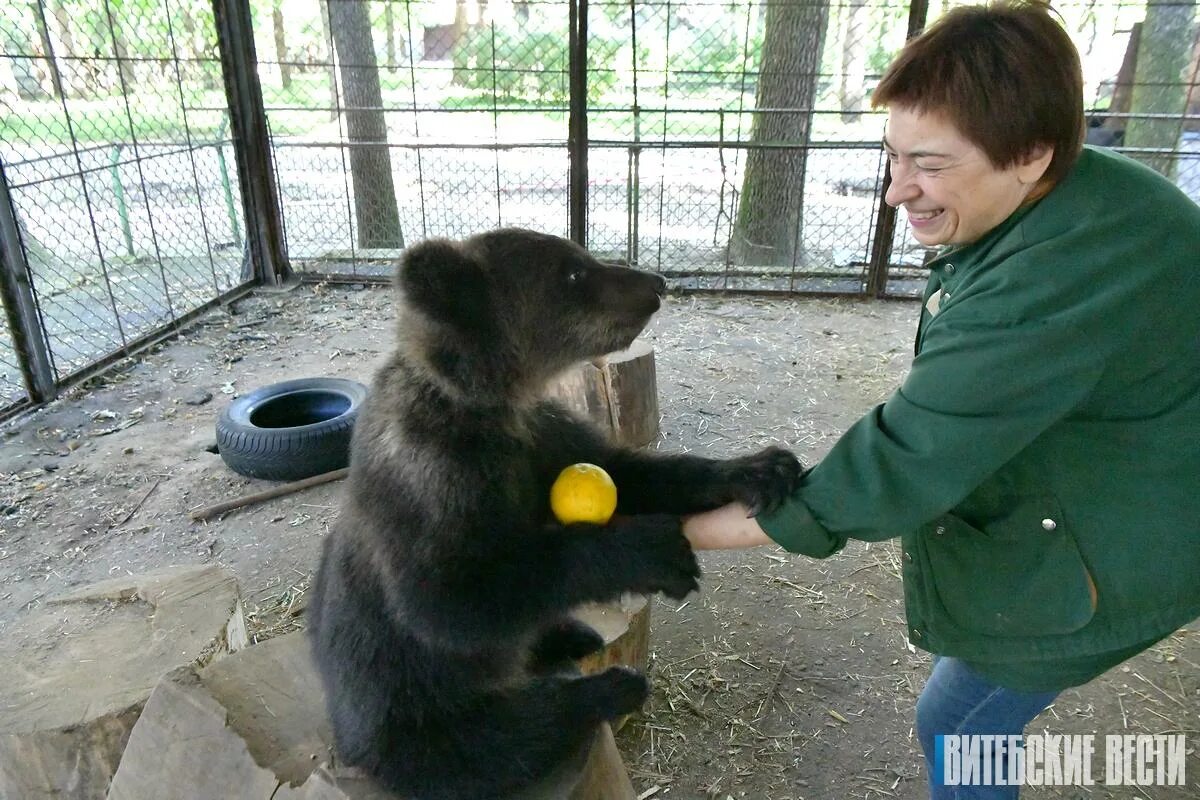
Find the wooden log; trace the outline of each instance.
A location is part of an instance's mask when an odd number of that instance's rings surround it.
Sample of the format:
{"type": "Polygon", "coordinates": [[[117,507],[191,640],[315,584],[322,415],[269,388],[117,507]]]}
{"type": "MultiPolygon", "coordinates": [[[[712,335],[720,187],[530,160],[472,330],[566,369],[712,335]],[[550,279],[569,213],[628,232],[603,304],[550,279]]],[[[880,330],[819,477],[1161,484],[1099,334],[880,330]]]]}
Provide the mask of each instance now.
{"type": "MultiPolygon", "coordinates": [[[[610,354],[597,364],[583,364],[563,375],[549,387],[548,394],[606,431],[612,441],[630,447],[644,447],[656,439],[660,427],[653,347],[637,340],[628,349],[610,354]]],[[[618,664],[629,666],[644,672],[648,665],[649,606],[644,597],[630,596],[615,604],[591,604],[577,609],[576,616],[600,632],[607,642],[604,650],[581,661],[580,668],[585,673],[596,672],[618,664]]],[[[622,718],[614,726],[618,731],[625,722],[622,718]]]]}
{"type": "Polygon", "coordinates": [[[75,590],[19,618],[6,633],[7,650],[0,656],[0,671],[7,678],[0,686],[0,798],[39,800],[104,798],[141,711],[161,675],[179,666],[205,663],[248,644],[236,578],[223,567],[211,565],[170,568],[140,575],[112,579],[75,590]]]}
{"type": "MultiPolygon", "coordinates": [[[[605,604],[588,604],[576,609],[572,614],[598,631],[605,638],[605,648],[580,660],[577,664],[583,674],[592,674],[617,665],[629,666],[645,673],[648,667],[650,607],[645,596],[627,595],[619,603],[605,604]]],[[[628,715],[613,721],[613,730],[620,731],[628,719],[628,715]]]]}
{"type": "Polygon", "coordinates": [[[575,610],[574,615],[604,636],[606,646],[604,650],[586,657],[578,662],[580,670],[586,675],[601,671],[615,665],[625,665],[644,671],[648,665],[649,604],[643,595],[626,595],[619,603],[597,604],[588,604],[575,610]]]}
{"type": "MultiPolygon", "coordinates": [[[[655,441],[660,430],[653,347],[637,340],[628,349],[611,354],[594,364],[585,364],[566,373],[550,386],[547,394],[607,432],[612,442],[629,447],[644,447],[655,441]]],[[[594,628],[604,637],[606,645],[603,650],[580,661],[579,667],[586,675],[617,665],[625,665],[645,672],[648,664],[650,606],[644,596],[627,596],[618,603],[586,605],[575,610],[575,616],[594,628]]],[[[583,775],[569,800],[635,800],[636,795],[613,737],[613,730],[619,730],[627,719],[623,718],[602,728],[586,764],[583,775]]]]}
{"type": "Polygon", "coordinates": [[[654,441],[659,431],[659,417],[653,347],[644,342],[636,341],[628,349],[610,354],[595,364],[583,364],[559,377],[548,389],[547,395],[558,400],[607,431],[614,442],[630,447],[643,447],[654,441]]]}
{"type": "Polygon", "coordinates": [[[604,724],[598,734],[579,782],[569,796],[569,800],[636,800],[637,796],[616,745],[612,730],[608,725],[604,724]]]}

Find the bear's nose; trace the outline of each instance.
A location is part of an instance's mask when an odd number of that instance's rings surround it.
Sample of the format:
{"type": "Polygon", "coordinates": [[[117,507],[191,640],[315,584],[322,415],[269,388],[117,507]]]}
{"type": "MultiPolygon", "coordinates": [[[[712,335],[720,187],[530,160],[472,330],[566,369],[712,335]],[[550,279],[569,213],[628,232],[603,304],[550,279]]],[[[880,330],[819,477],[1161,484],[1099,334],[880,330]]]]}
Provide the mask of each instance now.
{"type": "Polygon", "coordinates": [[[664,296],[666,292],[667,286],[665,279],[662,276],[654,275],[653,287],[656,293],[660,298],[664,296]]]}

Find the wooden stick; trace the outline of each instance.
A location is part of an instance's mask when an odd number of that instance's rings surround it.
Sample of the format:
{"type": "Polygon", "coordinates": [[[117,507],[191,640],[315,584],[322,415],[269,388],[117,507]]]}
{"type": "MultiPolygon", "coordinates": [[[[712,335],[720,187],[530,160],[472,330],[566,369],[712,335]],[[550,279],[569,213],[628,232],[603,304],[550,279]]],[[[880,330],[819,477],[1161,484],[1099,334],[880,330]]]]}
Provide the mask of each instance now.
{"type": "Polygon", "coordinates": [[[117,523],[111,527],[119,528],[127,523],[137,512],[144,504],[161,482],[159,478],[143,496],[139,502],[117,523]]]}
{"type": "Polygon", "coordinates": [[[192,511],[189,516],[193,520],[203,520],[238,508],[257,503],[280,496],[293,493],[317,485],[342,479],[348,475],[348,468],[342,468],[304,479],[280,485],[272,488],[192,511]]]}

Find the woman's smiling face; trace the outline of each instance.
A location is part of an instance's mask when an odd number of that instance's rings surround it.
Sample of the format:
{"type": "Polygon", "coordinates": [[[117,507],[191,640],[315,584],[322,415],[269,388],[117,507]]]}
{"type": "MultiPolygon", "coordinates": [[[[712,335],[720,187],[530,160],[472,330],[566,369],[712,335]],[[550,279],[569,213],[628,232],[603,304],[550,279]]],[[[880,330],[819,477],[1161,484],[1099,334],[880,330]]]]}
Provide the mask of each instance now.
{"type": "Polygon", "coordinates": [[[998,170],[982,150],[962,136],[954,125],[937,113],[923,113],[901,106],[892,106],[889,110],[884,146],[889,158],[892,182],[885,196],[887,204],[906,208],[915,239],[925,246],[962,245],[976,241],[1006,219],[1021,206],[1046,171],[1053,153],[1050,147],[1038,147],[1023,162],[998,170]]]}

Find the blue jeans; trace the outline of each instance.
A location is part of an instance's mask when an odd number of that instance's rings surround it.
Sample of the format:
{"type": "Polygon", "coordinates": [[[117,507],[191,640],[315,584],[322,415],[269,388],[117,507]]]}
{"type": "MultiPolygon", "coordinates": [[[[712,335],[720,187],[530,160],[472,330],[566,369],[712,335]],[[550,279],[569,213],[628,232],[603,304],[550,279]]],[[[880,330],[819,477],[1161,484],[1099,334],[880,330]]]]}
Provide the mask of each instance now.
{"type": "Polygon", "coordinates": [[[959,659],[947,657],[937,657],[930,677],[917,703],[916,718],[917,733],[924,753],[930,785],[930,800],[1017,800],[1019,793],[1019,786],[942,786],[941,775],[934,773],[935,737],[939,735],[988,734],[1021,735],[1026,725],[1050,704],[1060,692],[1024,693],[1006,689],[990,683],[959,659]]]}

